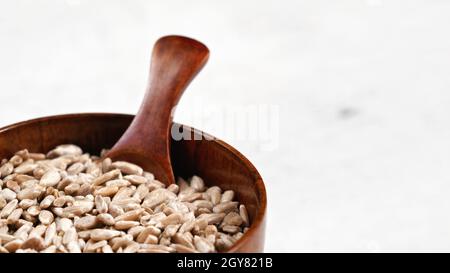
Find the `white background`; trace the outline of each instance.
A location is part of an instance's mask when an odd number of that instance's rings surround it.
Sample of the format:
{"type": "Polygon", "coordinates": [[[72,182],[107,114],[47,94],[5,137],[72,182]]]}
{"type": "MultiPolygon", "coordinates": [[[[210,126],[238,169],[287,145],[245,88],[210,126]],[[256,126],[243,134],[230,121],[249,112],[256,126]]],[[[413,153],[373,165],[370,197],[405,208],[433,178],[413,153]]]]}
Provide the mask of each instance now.
{"type": "Polygon", "coordinates": [[[180,103],[175,119],[200,128],[234,145],[254,163],[266,181],[269,201],[266,251],[450,251],[450,2],[445,0],[297,1],[207,1],[105,1],[69,0],[10,1],[0,0],[0,126],[40,116],[76,112],[113,112],[136,113],[146,84],[151,48],[157,38],[167,34],[182,34],[202,40],[211,50],[210,61],[192,84],[180,103]],[[207,124],[189,119],[195,105],[200,104],[222,107],[270,104],[280,106],[278,148],[272,151],[262,151],[259,141],[240,141],[228,137],[213,126],[214,119],[207,124]]]}

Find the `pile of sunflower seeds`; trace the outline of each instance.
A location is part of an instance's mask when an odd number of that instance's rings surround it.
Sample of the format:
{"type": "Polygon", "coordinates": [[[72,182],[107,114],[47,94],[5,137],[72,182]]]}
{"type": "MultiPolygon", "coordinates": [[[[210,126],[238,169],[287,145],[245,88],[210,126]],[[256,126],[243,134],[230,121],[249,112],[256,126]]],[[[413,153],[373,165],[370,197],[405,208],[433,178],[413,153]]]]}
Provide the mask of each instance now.
{"type": "Polygon", "coordinates": [[[68,144],[59,146],[46,154],[32,153],[22,149],[9,159],[4,159],[0,165],[0,253],[18,252],[71,253],[89,252],[94,253],[123,253],[210,252],[223,251],[229,248],[242,236],[249,226],[249,219],[245,206],[234,201],[234,192],[230,190],[222,191],[218,186],[206,187],[203,180],[195,175],[188,182],[178,177],[178,182],[167,187],[137,165],[122,161],[113,162],[108,158],[101,158],[84,153],[80,147],[68,144]]]}

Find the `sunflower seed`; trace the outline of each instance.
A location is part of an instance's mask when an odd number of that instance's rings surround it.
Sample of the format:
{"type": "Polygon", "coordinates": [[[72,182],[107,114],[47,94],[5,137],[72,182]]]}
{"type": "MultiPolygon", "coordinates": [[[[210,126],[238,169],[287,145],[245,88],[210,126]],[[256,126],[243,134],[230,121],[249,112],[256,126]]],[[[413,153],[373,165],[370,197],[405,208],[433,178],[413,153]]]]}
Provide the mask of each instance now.
{"type": "Polygon", "coordinates": [[[135,221],[139,219],[141,214],[145,211],[145,210],[141,208],[135,210],[129,211],[118,216],[114,219],[116,222],[123,221],[135,221]]]}
{"type": "Polygon", "coordinates": [[[238,202],[226,201],[227,202],[222,202],[214,207],[213,210],[214,213],[228,213],[232,211],[237,210],[238,202]]]}
{"type": "Polygon", "coordinates": [[[4,206],[0,213],[0,218],[7,218],[16,208],[18,204],[18,200],[16,199],[15,199],[11,201],[4,206]]]}
{"type": "Polygon", "coordinates": [[[90,234],[90,238],[95,241],[109,240],[110,239],[118,236],[122,233],[121,232],[116,230],[102,229],[93,229],[90,234]]]}
{"type": "Polygon", "coordinates": [[[22,214],[23,210],[22,208],[16,208],[10,213],[7,219],[8,224],[11,225],[16,223],[20,218],[22,214]]]}
{"type": "Polygon", "coordinates": [[[52,158],[69,155],[80,155],[83,153],[82,152],[81,148],[75,145],[69,144],[63,144],[65,145],[60,145],[58,146],[54,149],[50,151],[47,155],[48,158],[52,158]]]}
{"type": "Polygon", "coordinates": [[[202,179],[199,177],[194,175],[191,179],[190,183],[192,184],[190,185],[194,190],[198,192],[202,192],[204,189],[205,185],[203,179],[202,179]]]}
{"type": "Polygon", "coordinates": [[[195,248],[191,241],[188,237],[181,233],[175,233],[172,239],[174,243],[183,245],[194,250],[195,250],[195,248]]]}
{"type": "Polygon", "coordinates": [[[64,232],[64,234],[62,242],[65,246],[66,245],[70,242],[79,240],[78,239],[78,235],[75,228],[73,227],[70,228],[64,232]]]}
{"type": "Polygon", "coordinates": [[[33,163],[27,162],[25,162],[18,166],[14,169],[14,173],[19,174],[27,174],[33,172],[38,166],[38,165],[33,163]]]}
{"type": "Polygon", "coordinates": [[[234,212],[230,212],[224,217],[222,225],[227,225],[240,226],[243,222],[243,220],[239,213],[234,212]]]}
{"type": "Polygon", "coordinates": [[[15,236],[8,234],[0,233],[0,241],[3,243],[13,241],[15,238],[15,236]]]}
{"type": "Polygon", "coordinates": [[[20,248],[23,249],[33,249],[39,251],[44,249],[45,247],[44,240],[40,237],[36,237],[34,236],[24,241],[20,248]]]}
{"type": "Polygon", "coordinates": [[[80,162],[77,162],[73,164],[67,169],[67,173],[70,175],[75,175],[80,173],[85,170],[85,166],[84,164],[80,162]]]}
{"type": "Polygon", "coordinates": [[[233,200],[234,196],[234,191],[230,190],[225,191],[222,195],[221,199],[221,203],[229,202],[233,200]]]}
{"type": "Polygon", "coordinates": [[[170,238],[174,236],[177,232],[180,226],[181,225],[167,225],[169,226],[165,227],[164,232],[162,234],[163,237],[170,238]]]}
{"type": "Polygon", "coordinates": [[[6,163],[0,167],[0,175],[1,173],[0,177],[3,178],[9,175],[13,172],[14,168],[14,165],[12,163],[8,162],[9,163],[6,163]]]}
{"type": "Polygon", "coordinates": [[[10,180],[6,182],[6,187],[13,191],[17,193],[18,192],[19,192],[21,188],[20,187],[18,183],[17,182],[13,180],[10,180]]]}
{"type": "Polygon", "coordinates": [[[74,224],[77,229],[80,230],[85,230],[94,228],[97,224],[97,217],[92,215],[88,215],[75,220],[74,224]]]}
{"type": "Polygon", "coordinates": [[[110,245],[106,245],[102,247],[102,252],[105,253],[113,253],[113,251],[110,245]]]}
{"type": "Polygon", "coordinates": [[[105,196],[112,196],[116,194],[118,192],[119,188],[120,187],[114,186],[105,186],[107,187],[103,187],[95,191],[96,196],[97,195],[105,196]]]}
{"type": "Polygon", "coordinates": [[[145,177],[137,175],[127,175],[123,177],[125,178],[124,179],[129,181],[131,183],[135,185],[138,185],[146,183],[148,181],[145,177]]]}
{"type": "Polygon", "coordinates": [[[44,235],[44,244],[48,246],[53,241],[56,234],[56,225],[55,223],[51,223],[47,228],[44,235]]]}
{"type": "Polygon", "coordinates": [[[94,186],[98,186],[103,184],[108,181],[112,180],[116,178],[120,175],[120,170],[112,170],[95,179],[92,183],[94,186]]]}
{"type": "Polygon", "coordinates": [[[143,169],[140,167],[134,164],[128,162],[120,161],[115,161],[117,162],[113,162],[111,165],[112,168],[118,169],[123,173],[129,175],[142,175],[143,173],[143,169]]]}
{"type": "Polygon", "coordinates": [[[47,226],[43,225],[38,225],[31,230],[29,234],[29,238],[34,237],[39,237],[41,238],[45,233],[47,229],[47,226]]]}
{"type": "Polygon", "coordinates": [[[10,253],[15,252],[22,246],[23,242],[24,241],[20,239],[16,239],[9,242],[2,246],[10,253]]]}
{"type": "Polygon", "coordinates": [[[196,221],[202,220],[204,220],[203,219],[207,221],[208,225],[217,224],[218,224],[222,221],[225,216],[225,213],[211,213],[209,214],[202,214],[197,218],[198,220],[196,221]]]}
{"type": "Polygon", "coordinates": [[[204,238],[198,236],[194,236],[194,244],[196,248],[199,252],[206,253],[213,252],[214,250],[214,246],[204,238]]]}
{"type": "Polygon", "coordinates": [[[0,196],[4,198],[5,200],[9,202],[10,201],[15,199],[17,195],[15,192],[7,188],[4,189],[0,192],[0,196]]]}
{"type": "Polygon", "coordinates": [[[21,200],[28,199],[34,199],[38,197],[43,193],[40,189],[36,188],[26,188],[22,190],[17,194],[17,199],[21,200]]]}
{"type": "Polygon", "coordinates": [[[137,242],[131,242],[123,251],[123,253],[135,253],[139,250],[140,246],[137,242]]]}
{"type": "Polygon", "coordinates": [[[2,196],[0,196],[0,209],[2,209],[7,203],[6,199],[2,196]]]}
{"type": "Polygon", "coordinates": [[[49,195],[47,196],[41,201],[40,205],[39,205],[41,209],[46,209],[51,206],[54,201],[55,201],[55,197],[53,195],[49,195]]]}
{"type": "Polygon", "coordinates": [[[100,248],[100,249],[107,245],[107,241],[105,240],[103,240],[95,242],[91,240],[89,240],[85,246],[84,251],[85,252],[91,252],[91,253],[96,251],[96,250],[100,248]]]}
{"type": "Polygon", "coordinates": [[[69,252],[70,253],[81,253],[81,249],[79,243],[76,241],[71,241],[67,244],[67,248],[69,252]]]}
{"type": "Polygon", "coordinates": [[[115,220],[114,220],[113,216],[107,213],[101,213],[103,214],[98,214],[96,217],[97,221],[105,225],[109,226],[113,226],[115,224],[115,220]]]}
{"type": "Polygon", "coordinates": [[[116,221],[115,225],[114,223],[114,228],[118,230],[127,230],[131,228],[132,227],[138,226],[140,223],[136,221],[116,221]]]}
{"type": "Polygon", "coordinates": [[[80,186],[81,185],[73,183],[75,184],[71,184],[65,187],[64,190],[65,194],[69,195],[73,195],[77,193],[79,191],[80,187],[80,186]]]}

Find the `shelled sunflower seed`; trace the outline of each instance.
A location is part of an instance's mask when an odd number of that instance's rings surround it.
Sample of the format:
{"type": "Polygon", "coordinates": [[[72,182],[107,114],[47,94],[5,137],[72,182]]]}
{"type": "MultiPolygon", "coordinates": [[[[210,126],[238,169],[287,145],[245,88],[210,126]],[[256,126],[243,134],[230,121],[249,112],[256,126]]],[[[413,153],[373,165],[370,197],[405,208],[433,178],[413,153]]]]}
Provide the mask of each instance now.
{"type": "Polygon", "coordinates": [[[3,159],[0,164],[0,253],[14,252],[23,253],[37,252],[48,253],[75,253],[82,252],[105,253],[160,253],[181,252],[185,253],[225,251],[240,239],[249,226],[249,218],[245,205],[233,201],[235,194],[230,190],[224,191],[216,186],[208,188],[200,177],[194,176],[188,181],[178,177],[178,182],[167,187],[137,165],[122,161],[113,162],[108,158],[102,158],[85,153],[76,145],[66,144],[57,147],[46,154],[31,153],[26,150],[19,151],[9,159],[3,159]]]}

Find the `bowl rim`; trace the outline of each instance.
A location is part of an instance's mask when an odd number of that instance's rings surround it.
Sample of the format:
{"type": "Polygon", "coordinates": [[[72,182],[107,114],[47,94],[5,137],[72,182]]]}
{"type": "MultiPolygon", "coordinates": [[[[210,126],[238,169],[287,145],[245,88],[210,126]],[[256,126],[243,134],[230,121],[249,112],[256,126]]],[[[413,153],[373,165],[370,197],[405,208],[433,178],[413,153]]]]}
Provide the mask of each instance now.
{"type": "MultiPolygon", "coordinates": [[[[204,136],[206,140],[215,142],[220,148],[229,152],[238,160],[243,162],[248,168],[255,182],[255,186],[260,198],[260,206],[249,228],[239,240],[230,248],[223,252],[239,252],[242,247],[245,246],[256,231],[258,227],[264,228],[265,218],[267,207],[267,198],[265,185],[261,176],[255,167],[246,157],[233,147],[227,143],[210,134],[190,126],[175,122],[174,123],[182,126],[187,129],[191,130],[195,134],[200,134],[204,136]]],[[[0,127],[0,134],[7,131],[32,123],[35,123],[53,121],[63,119],[80,118],[89,116],[100,117],[108,117],[113,118],[117,117],[128,118],[132,118],[136,115],[123,113],[97,112],[84,112],[80,113],[74,113],[54,115],[40,117],[18,122],[8,125],[0,127]]]]}

